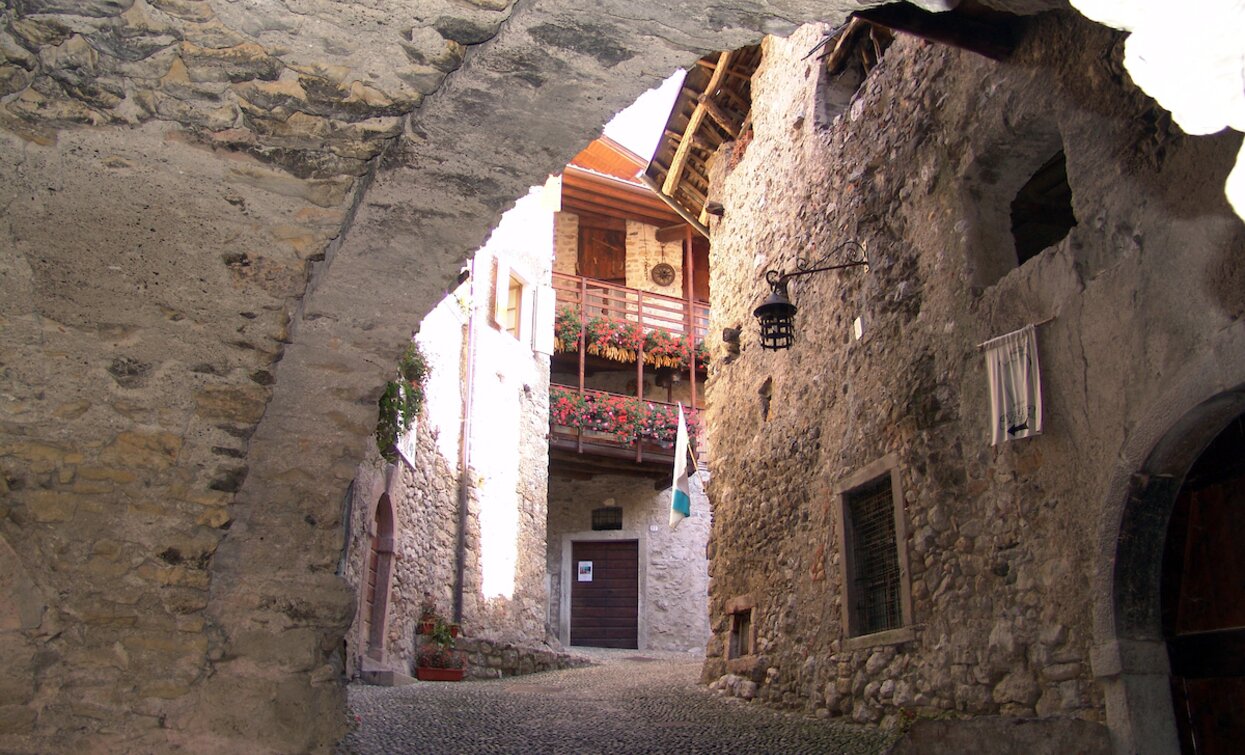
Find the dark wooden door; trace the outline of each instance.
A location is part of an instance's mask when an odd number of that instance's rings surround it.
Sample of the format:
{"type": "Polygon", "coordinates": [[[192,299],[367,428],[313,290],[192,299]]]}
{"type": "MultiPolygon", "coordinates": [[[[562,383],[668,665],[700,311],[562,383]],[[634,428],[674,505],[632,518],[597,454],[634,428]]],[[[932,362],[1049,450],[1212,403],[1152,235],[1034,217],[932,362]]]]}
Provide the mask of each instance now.
{"type": "Polygon", "coordinates": [[[576,542],[572,545],[570,645],[636,649],[638,634],[638,541],[614,541],[576,542]],[[590,581],[579,581],[585,564],[590,572],[590,581]]]}
{"type": "Polygon", "coordinates": [[[598,227],[580,227],[578,269],[581,276],[622,285],[626,284],[626,230],[598,227]]]}
{"type": "Polygon", "coordinates": [[[1245,547],[1245,476],[1191,491],[1182,492],[1173,513],[1165,569],[1164,619],[1172,671],[1173,702],[1184,753],[1235,753],[1245,739],[1245,547]]]}

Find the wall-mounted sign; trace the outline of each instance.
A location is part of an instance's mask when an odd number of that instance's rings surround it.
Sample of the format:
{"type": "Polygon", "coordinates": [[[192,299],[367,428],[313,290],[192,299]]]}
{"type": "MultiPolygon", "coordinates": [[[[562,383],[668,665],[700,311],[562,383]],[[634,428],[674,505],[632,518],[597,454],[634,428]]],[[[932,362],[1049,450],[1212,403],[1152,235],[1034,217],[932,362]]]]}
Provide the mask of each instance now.
{"type": "Polygon", "coordinates": [[[401,455],[412,468],[417,468],[417,442],[416,433],[418,420],[413,420],[410,429],[397,438],[397,449],[401,455]]]}
{"type": "Polygon", "coordinates": [[[593,561],[578,561],[577,578],[579,582],[593,582],[593,561]]]}

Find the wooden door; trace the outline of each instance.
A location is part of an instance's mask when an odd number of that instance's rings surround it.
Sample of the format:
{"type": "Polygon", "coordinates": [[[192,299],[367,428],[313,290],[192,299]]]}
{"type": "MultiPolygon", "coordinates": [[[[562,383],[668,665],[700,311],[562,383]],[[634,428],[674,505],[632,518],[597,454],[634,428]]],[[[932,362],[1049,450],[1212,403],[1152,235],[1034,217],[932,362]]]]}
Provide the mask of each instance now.
{"type": "Polygon", "coordinates": [[[619,648],[637,648],[638,630],[638,540],[577,542],[572,544],[572,573],[568,575],[571,585],[570,645],[619,648]]]}
{"type": "Polygon", "coordinates": [[[1172,696],[1184,753],[1234,753],[1245,738],[1245,547],[1245,476],[1180,494],[1170,526],[1164,576],[1164,620],[1172,672],[1172,696]]]}
{"type": "Polygon", "coordinates": [[[579,236],[578,271],[581,276],[622,285],[626,284],[626,233],[624,229],[589,226],[581,226],[579,236]]]}

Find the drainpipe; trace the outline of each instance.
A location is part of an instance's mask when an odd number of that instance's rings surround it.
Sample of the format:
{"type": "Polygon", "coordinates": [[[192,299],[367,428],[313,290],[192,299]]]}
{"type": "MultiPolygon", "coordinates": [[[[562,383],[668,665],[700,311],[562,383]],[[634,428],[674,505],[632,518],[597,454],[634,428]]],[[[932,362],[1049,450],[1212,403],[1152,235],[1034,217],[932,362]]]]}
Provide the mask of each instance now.
{"type": "Polygon", "coordinates": [[[467,326],[466,349],[459,444],[459,462],[460,476],[458,488],[458,512],[454,594],[453,601],[453,622],[462,623],[465,584],[466,534],[468,518],[468,504],[469,494],[468,485],[470,434],[473,397],[475,336],[477,309],[477,298],[475,294],[478,283],[475,273],[475,258],[469,262],[471,286],[470,306],[467,326]]]}

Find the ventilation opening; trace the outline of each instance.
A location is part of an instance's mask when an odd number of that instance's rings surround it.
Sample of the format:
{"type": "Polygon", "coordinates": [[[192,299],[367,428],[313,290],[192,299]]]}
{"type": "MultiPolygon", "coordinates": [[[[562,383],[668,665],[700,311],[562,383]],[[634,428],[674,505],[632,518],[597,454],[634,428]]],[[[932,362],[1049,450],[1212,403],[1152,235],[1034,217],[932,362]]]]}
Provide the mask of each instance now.
{"type": "Polygon", "coordinates": [[[731,625],[728,658],[738,658],[752,654],[752,610],[748,609],[731,614],[731,625]]]}
{"type": "Polygon", "coordinates": [[[1065,153],[1061,149],[1038,169],[1017,194],[1011,204],[1011,229],[1016,251],[1018,265],[1022,265],[1045,249],[1063,240],[1077,223],[1072,206],[1072,193],[1067,178],[1065,153]]]}

